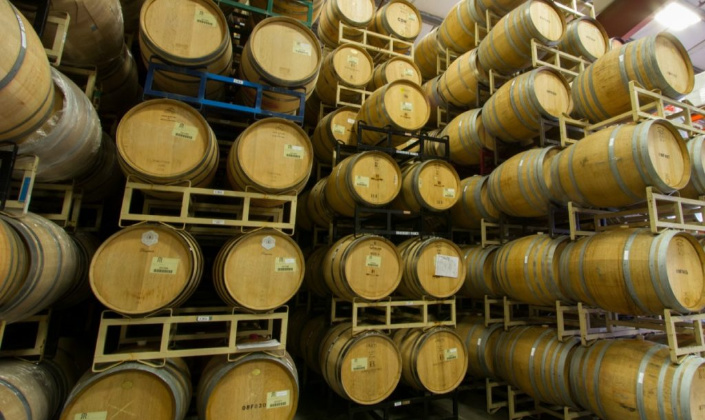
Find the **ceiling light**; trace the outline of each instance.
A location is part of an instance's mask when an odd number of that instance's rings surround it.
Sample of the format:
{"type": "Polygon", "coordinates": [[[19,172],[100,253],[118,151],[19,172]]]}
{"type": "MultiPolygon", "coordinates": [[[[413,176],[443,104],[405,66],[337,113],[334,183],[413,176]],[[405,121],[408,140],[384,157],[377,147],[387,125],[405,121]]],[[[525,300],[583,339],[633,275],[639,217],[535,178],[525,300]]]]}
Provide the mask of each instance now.
{"type": "Polygon", "coordinates": [[[673,31],[680,31],[697,23],[701,20],[700,16],[691,9],[677,2],[671,2],[656,14],[655,19],[660,24],[673,31]]]}

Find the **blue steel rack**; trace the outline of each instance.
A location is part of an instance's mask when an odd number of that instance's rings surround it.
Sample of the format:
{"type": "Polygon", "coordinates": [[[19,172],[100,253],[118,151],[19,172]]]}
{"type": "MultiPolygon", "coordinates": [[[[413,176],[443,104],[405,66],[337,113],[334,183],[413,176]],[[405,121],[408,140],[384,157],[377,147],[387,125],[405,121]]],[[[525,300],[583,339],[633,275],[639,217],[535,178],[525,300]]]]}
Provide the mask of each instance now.
{"type": "MultiPolygon", "coordinates": [[[[244,10],[253,13],[261,14],[267,16],[284,16],[273,11],[273,0],[268,0],[266,8],[260,8],[240,3],[235,0],[216,0],[216,3],[221,4],[221,3],[232,7],[236,9],[244,10]]],[[[311,28],[313,13],[313,2],[305,0],[292,0],[293,2],[307,7],[307,21],[301,21],[305,25],[311,28]]]]}

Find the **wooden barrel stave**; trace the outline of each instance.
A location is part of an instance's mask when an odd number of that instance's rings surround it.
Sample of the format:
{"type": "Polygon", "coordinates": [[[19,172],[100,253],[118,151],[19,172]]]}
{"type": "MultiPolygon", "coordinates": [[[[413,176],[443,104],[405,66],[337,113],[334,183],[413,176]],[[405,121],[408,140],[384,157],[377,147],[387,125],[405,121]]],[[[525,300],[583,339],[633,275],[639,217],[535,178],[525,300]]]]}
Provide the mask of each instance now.
{"type": "Polygon", "coordinates": [[[392,205],[397,208],[414,212],[419,212],[422,208],[435,212],[445,211],[453,207],[459,199],[460,179],[452,165],[442,160],[435,159],[407,164],[402,170],[402,190],[392,205]]]}
{"type": "Polygon", "coordinates": [[[4,419],[15,420],[51,419],[63,402],[60,395],[59,384],[46,363],[36,364],[21,360],[7,359],[0,361],[0,406],[2,406],[2,414],[4,419]]]}
{"type": "Polygon", "coordinates": [[[396,292],[407,297],[420,299],[426,297],[441,299],[451,296],[458,292],[463,286],[466,271],[466,267],[461,249],[452,242],[446,239],[433,237],[425,239],[418,238],[410,239],[397,246],[403,262],[403,271],[402,280],[396,292]],[[457,264],[457,272],[450,270],[438,270],[439,260],[452,261],[457,264]]]}
{"type": "Polygon", "coordinates": [[[329,178],[323,178],[315,184],[313,188],[310,191],[306,203],[305,209],[311,219],[312,223],[321,228],[326,229],[330,227],[330,223],[333,221],[335,214],[329,205],[325,195],[326,186],[329,178]]]}
{"type": "MultiPolygon", "coordinates": [[[[443,128],[438,137],[443,137],[448,136],[450,151],[450,158],[453,163],[460,165],[477,165],[481,163],[483,149],[492,151],[496,149],[496,141],[488,132],[485,128],[481,117],[482,109],[474,109],[460,114],[443,128]]],[[[440,156],[444,156],[445,146],[439,143],[434,143],[436,155],[440,156]]]]}
{"type": "Polygon", "coordinates": [[[344,31],[346,40],[361,41],[363,37],[362,33],[354,28],[367,28],[374,18],[376,9],[375,0],[365,0],[358,2],[352,2],[345,0],[328,0],[322,9],[319,21],[317,32],[318,37],[325,46],[332,48],[336,48],[339,44],[339,27],[341,22],[348,26],[344,31]]]}
{"type": "Polygon", "coordinates": [[[475,48],[476,38],[475,40],[476,25],[483,28],[486,26],[485,15],[478,8],[479,0],[462,0],[451,9],[446,17],[438,28],[438,40],[445,50],[447,48],[458,54],[463,54],[475,48]]]}
{"type": "MultiPolygon", "coordinates": [[[[378,9],[368,29],[374,32],[412,43],[416,40],[422,28],[422,17],[418,10],[411,2],[404,0],[397,0],[388,3],[378,9]]],[[[368,36],[368,41],[371,45],[383,48],[388,48],[388,41],[383,39],[368,36]]],[[[407,53],[411,48],[395,43],[394,51],[400,53],[407,53]]]]}
{"type": "Polygon", "coordinates": [[[454,224],[464,228],[480,228],[482,219],[491,223],[499,221],[500,216],[500,212],[490,199],[488,188],[489,176],[473,176],[462,180],[460,186],[461,193],[458,202],[451,209],[451,217],[454,224]]]}
{"type": "Polygon", "coordinates": [[[477,378],[496,378],[494,363],[494,354],[498,339],[503,331],[503,324],[492,324],[486,327],[484,317],[474,317],[470,316],[464,318],[459,321],[456,327],[457,332],[463,340],[466,346],[468,361],[468,374],[477,378]]]}
{"type": "Polygon", "coordinates": [[[479,101],[480,89],[479,84],[489,85],[489,76],[483,69],[478,66],[477,59],[477,49],[474,49],[460,56],[449,65],[447,70],[441,75],[438,84],[438,91],[446,103],[465,108],[480,105],[479,101]]]}
{"type": "Polygon", "coordinates": [[[360,93],[341,90],[338,99],[337,86],[344,86],[352,89],[363,90],[372,79],[374,68],[373,58],[364,48],[354,45],[345,44],[340,46],[326,56],[322,63],[320,73],[316,83],[316,92],[319,99],[326,104],[335,105],[340,101],[349,102],[354,102],[360,97],[360,93]]]}
{"type": "Polygon", "coordinates": [[[421,86],[422,82],[422,78],[421,71],[411,58],[405,57],[393,57],[378,66],[374,69],[372,78],[368,85],[368,90],[375,91],[381,87],[397,80],[408,80],[421,86]]]}
{"type": "Polygon", "coordinates": [[[307,367],[318,374],[322,374],[321,365],[321,348],[324,338],[330,327],[330,323],[326,315],[317,315],[307,320],[301,333],[300,345],[299,352],[307,367]]]}
{"type": "Polygon", "coordinates": [[[493,298],[501,297],[503,293],[502,289],[494,273],[494,266],[498,253],[499,247],[491,246],[484,248],[480,246],[470,246],[462,248],[464,261],[467,268],[463,286],[459,293],[470,298],[482,300],[486,296],[493,298]]]}
{"type": "Polygon", "coordinates": [[[439,57],[444,57],[446,53],[445,49],[440,43],[438,39],[438,29],[435,28],[423,37],[415,46],[413,58],[416,65],[417,65],[424,80],[429,80],[438,76],[437,61],[439,57]]]}
{"type": "Polygon", "coordinates": [[[601,23],[595,19],[585,16],[583,16],[568,23],[564,37],[558,45],[557,48],[569,54],[583,58],[591,62],[593,62],[603,56],[610,48],[609,44],[610,40],[604,28],[601,23]]]}
{"type": "Polygon", "coordinates": [[[356,143],[356,139],[352,133],[358,110],[352,107],[341,107],[323,117],[318,123],[311,140],[315,157],[321,162],[330,164],[333,159],[333,153],[338,142],[348,145],[356,143]]]}
{"type": "Polygon", "coordinates": [[[331,291],[326,283],[324,272],[323,263],[329,248],[328,246],[318,246],[311,254],[306,257],[305,264],[304,284],[307,290],[318,297],[326,298],[331,295],[331,291]]]}
{"type": "Polygon", "coordinates": [[[139,102],[141,98],[142,90],[139,84],[139,77],[136,62],[128,47],[124,45],[122,54],[110,63],[111,71],[100,73],[98,82],[100,86],[100,108],[101,115],[114,113],[120,115],[134,105],[139,102]]]}
{"type": "Polygon", "coordinates": [[[686,144],[691,163],[691,176],[688,185],[680,190],[680,195],[689,198],[696,199],[705,194],[705,167],[703,164],[705,153],[705,148],[703,148],[703,143],[705,140],[705,135],[690,139],[686,144]]]}

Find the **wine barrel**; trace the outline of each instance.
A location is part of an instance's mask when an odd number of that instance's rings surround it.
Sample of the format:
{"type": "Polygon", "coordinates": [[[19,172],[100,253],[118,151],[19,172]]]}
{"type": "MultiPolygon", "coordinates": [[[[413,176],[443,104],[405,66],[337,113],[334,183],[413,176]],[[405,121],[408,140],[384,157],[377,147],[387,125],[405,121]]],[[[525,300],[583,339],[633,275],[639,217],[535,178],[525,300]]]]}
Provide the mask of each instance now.
{"type": "Polygon", "coordinates": [[[395,160],[387,154],[379,151],[367,151],[350,156],[339,163],[334,167],[325,188],[325,196],[330,207],[336,212],[348,217],[354,217],[356,206],[371,207],[380,207],[388,204],[396,198],[401,189],[401,171],[395,160]]]}
{"type": "Polygon", "coordinates": [[[611,37],[609,41],[609,50],[618,49],[620,48],[628,42],[623,39],[618,37],[611,37]]]}
{"type": "Polygon", "coordinates": [[[136,34],[139,29],[140,13],[145,0],[120,0],[120,3],[122,11],[124,24],[124,31],[126,35],[136,34]]]}
{"type": "Polygon", "coordinates": [[[293,297],[302,284],[304,275],[304,257],[299,247],[291,238],[276,230],[270,229],[263,229],[235,237],[223,246],[217,256],[213,268],[213,278],[216,290],[223,301],[230,305],[243,307],[255,311],[266,311],[274,309],[284,304],[293,297]]]}
{"type": "Polygon", "coordinates": [[[21,360],[7,359],[0,361],[0,405],[3,409],[0,413],[3,419],[12,420],[43,420],[52,418],[62,403],[59,387],[56,379],[46,363],[36,364],[21,360]]]}
{"type": "Polygon", "coordinates": [[[671,364],[668,346],[637,339],[623,339],[619,340],[599,340],[589,347],[579,347],[572,358],[570,382],[576,400],[580,405],[606,420],[631,420],[673,418],[684,419],[696,419],[702,417],[705,402],[702,391],[705,374],[705,362],[703,358],[689,355],[679,364],[671,364]]]}
{"type": "Polygon", "coordinates": [[[477,65],[477,49],[473,49],[454,60],[440,77],[438,84],[439,93],[443,98],[445,102],[462,108],[473,107],[479,104],[479,100],[480,91],[479,84],[489,85],[489,75],[481,68],[477,65]]]}
{"type": "Polygon", "coordinates": [[[343,107],[337,109],[323,117],[316,127],[311,140],[315,157],[321,162],[330,164],[332,161],[333,153],[338,142],[346,145],[355,144],[357,139],[351,134],[355,123],[358,110],[352,107],[343,107]]]}
{"type": "Polygon", "coordinates": [[[137,362],[127,362],[99,373],[87,372],[79,381],[69,396],[59,420],[71,420],[80,419],[83,414],[92,415],[96,418],[123,420],[135,417],[134,413],[138,413],[139,418],[159,420],[183,420],[188,412],[192,392],[190,375],[186,364],[180,359],[166,359],[165,366],[158,368],[137,362]]]}
{"type": "MultiPolygon", "coordinates": [[[[270,194],[297,194],[302,191],[309,179],[313,165],[313,150],[310,139],[300,126],[290,121],[279,118],[267,118],[249,125],[237,138],[231,148],[227,160],[227,175],[229,183],[235,190],[259,192],[270,194]]],[[[258,205],[270,206],[279,204],[271,201],[258,203],[258,205]]]]}
{"type": "Polygon", "coordinates": [[[703,147],[703,143],[705,140],[705,135],[693,138],[686,143],[686,145],[691,163],[691,173],[690,180],[687,186],[680,190],[680,195],[687,198],[698,199],[700,196],[705,195],[705,167],[703,164],[705,156],[705,150],[703,147]]]}
{"type": "MultiPolygon", "coordinates": [[[[474,109],[460,114],[444,127],[439,136],[440,137],[448,136],[450,151],[450,160],[459,165],[477,165],[481,163],[483,149],[492,151],[496,149],[495,140],[485,128],[481,117],[482,109],[474,109]]],[[[432,143],[435,150],[434,154],[438,156],[444,156],[445,146],[440,143],[432,143]]]]}
{"type": "Polygon", "coordinates": [[[407,297],[420,299],[426,297],[442,299],[452,296],[462,288],[465,277],[466,268],[461,249],[451,241],[441,238],[432,237],[428,239],[414,238],[401,243],[398,247],[403,263],[403,271],[402,280],[396,292],[407,297]]]}
{"type": "MultiPolygon", "coordinates": [[[[368,29],[374,32],[407,42],[413,44],[421,31],[422,27],[422,20],[420,12],[413,4],[406,0],[398,0],[387,3],[378,9],[368,29]]],[[[389,41],[384,39],[368,35],[368,42],[372,45],[383,48],[389,48],[389,41]]],[[[394,43],[394,51],[398,53],[407,54],[411,48],[410,46],[402,45],[398,43],[394,43]]]]}
{"type": "Polygon", "coordinates": [[[465,344],[468,358],[468,366],[467,373],[473,377],[478,378],[496,378],[494,363],[494,354],[498,339],[503,331],[503,325],[498,323],[485,326],[484,317],[467,316],[460,320],[455,329],[465,344]]]}
{"type": "Polygon", "coordinates": [[[476,47],[476,26],[485,28],[486,24],[485,15],[479,9],[479,0],[462,0],[453,7],[442,22],[438,29],[438,40],[443,47],[451,50],[458,54],[462,54],[476,47]]]}
{"type": "Polygon", "coordinates": [[[97,299],[111,310],[128,315],[139,315],[153,313],[163,308],[180,306],[192,295],[200,282],[204,266],[203,255],[195,239],[187,232],[159,224],[140,224],[120,230],[105,241],[96,252],[90,266],[89,277],[91,287],[97,299]],[[114,268],[121,267],[120,271],[114,268]]]}
{"type": "Polygon", "coordinates": [[[77,85],[57,70],[52,68],[52,77],[55,87],[54,109],[52,115],[37,131],[25,137],[19,145],[19,152],[23,154],[33,154],[39,157],[39,166],[37,170],[37,181],[48,182],[54,182],[70,180],[86,176],[94,164],[101,144],[102,134],[101,123],[95,110],[90,100],[77,85]]]}
{"type": "Polygon", "coordinates": [[[133,176],[150,183],[159,184],[189,183],[194,187],[206,187],[215,176],[219,157],[219,151],[215,135],[203,116],[187,104],[172,99],[154,99],[142,103],[132,108],[121,120],[117,129],[116,140],[120,166],[126,176],[133,176]]]}
{"type": "Polygon", "coordinates": [[[344,398],[363,405],[375,404],[385,399],[393,392],[400,380],[402,368],[401,356],[397,347],[388,336],[378,332],[364,332],[356,335],[352,335],[352,323],[341,323],[329,329],[320,345],[320,365],[324,378],[333,391],[344,398]]]}
{"type": "Polygon", "coordinates": [[[124,46],[121,54],[109,64],[109,70],[98,74],[99,78],[98,83],[100,87],[100,108],[101,115],[116,113],[119,115],[139,102],[142,90],[139,84],[139,79],[136,62],[127,46],[124,46]]]}
{"type": "Polygon", "coordinates": [[[578,404],[571,393],[570,382],[570,372],[571,357],[580,343],[579,339],[572,337],[560,342],[555,330],[550,328],[526,326],[513,329],[500,335],[494,352],[495,370],[498,377],[505,380],[511,385],[523,391],[536,400],[543,402],[560,406],[577,408],[578,404]]]}
{"type": "Polygon", "coordinates": [[[415,63],[418,67],[424,80],[430,80],[438,75],[438,66],[437,61],[440,56],[444,57],[446,53],[444,46],[438,41],[438,29],[435,28],[424,36],[415,46],[413,58],[415,63]]]}
{"type": "Polygon", "coordinates": [[[374,91],[384,86],[397,80],[407,80],[421,86],[422,82],[422,77],[420,69],[410,57],[393,57],[374,68],[372,79],[368,85],[368,89],[374,91]]]}
{"type": "Polygon", "coordinates": [[[477,0],[477,8],[481,11],[483,16],[488,9],[493,13],[501,17],[505,15],[526,1],[524,0],[477,0]]]}
{"type": "Polygon", "coordinates": [[[408,164],[402,169],[402,190],[393,204],[397,208],[414,212],[419,212],[423,208],[427,210],[438,212],[447,210],[453,207],[459,199],[460,183],[459,177],[453,166],[442,160],[434,159],[408,164]]]}
{"type": "Polygon", "coordinates": [[[445,100],[440,94],[438,84],[440,77],[440,75],[428,81],[422,85],[422,89],[428,101],[429,101],[430,109],[428,125],[432,127],[440,126],[439,115],[439,108],[447,108],[448,106],[445,100]]]}
{"type": "Polygon", "coordinates": [[[601,23],[595,19],[584,16],[567,23],[565,35],[558,45],[557,48],[569,54],[580,57],[592,62],[603,56],[610,48],[609,44],[610,42],[609,37],[601,23]]]}
{"type": "Polygon", "coordinates": [[[296,206],[296,229],[302,229],[306,231],[311,231],[313,228],[313,222],[310,217],[308,213],[306,208],[309,198],[310,190],[308,190],[303,192],[298,196],[296,206]]]}
{"type": "Polygon", "coordinates": [[[0,4],[0,26],[3,30],[3,41],[0,48],[0,66],[4,69],[0,78],[0,141],[19,141],[39,128],[50,116],[53,111],[55,93],[49,63],[41,41],[32,27],[31,23],[7,0],[2,0],[0,4]]]}
{"type": "Polygon", "coordinates": [[[75,281],[70,289],[66,291],[55,306],[57,308],[68,308],[78,304],[90,297],[92,294],[89,281],[89,270],[92,259],[101,243],[97,236],[87,232],[78,231],[71,234],[71,239],[76,243],[77,257],[77,265],[75,277],[75,281]]]}
{"type": "MultiPolygon", "coordinates": [[[[424,127],[430,118],[430,105],[419,85],[406,80],[397,80],[375,91],[363,104],[356,119],[374,127],[385,127],[389,126],[393,129],[403,131],[416,131],[424,127]]],[[[363,131],[361,139],[364,144],[375,144],[384,141],[388,134],[370,131],[363,131]]],[[[407,141],[409,137],[392,135],[391,140],[394,147],[407,141]]]]}
{"type": "Polygon", "coordinates": [[[490,134],[507,142],[524,142],[539,135],[541,128],[541,118],[557,121],[560,116],[569,112],[571,108],[571,95],[570,87],[564,77],[556,70],[546,67],[542,67],[516,77],[503,85],[499,89],[483,106],[482,119],[486,129],[490,134]]]}
{"type": "Polygon", "coordinates": [[[512,216],[523,217],[539,217],[548,215],[551,194],[549,188],[550,184],[549,171],[551,160],[559,152],[554,146],[542,149],[532,149],[516,155],[509,159],[493,170],[488,179],[488,188],[490,200],[499,211],[512,216]]]}
{"type": "Polygon", "coordinates": [[[331,246],[322,260],[322,272],[326,284],[335,296],[347,300],[361,299],[371,301],[379,300],[387,297],[398,287],[402,276],[402,265],[401,256],[393,243],[383,237],[367,234],[345,236],[331,246]]]}
{"type": "Polygon", "coordinates": [[[532,62],[532,51],[531,42],[533,38],[542,45],[554,46],[563,38],[566,28],[566,21],[562,11],[549,0],[530,0],[516,8],[503,17],[490,31],[488,35],[483,39],[478,48],[478,54],[479,66],[487,71],[491,69],[501,74],[509,75],[530,66],[532,62]]]}
{"type": "Polygon", "coordinates": [[[299,306],[289,313],[287,331],[287,339],[286,344],[287,352],[291,355],[300,357],[302,356],[300,352],[301,344],[302,332],[305,325],[312,317],[309,311],[309,309],[304,306],[299,306]]]}
{"type": "Polygon", "coordinates": [[[639,124],[620,125],[604,129],[590,135],[556,155],[551,163],[551,191],[553,200],[565,203],[572,201],[580,205],[600,207],[623,207],[646,200],[646,188],[651,185],[663,193],[670,193],[686,186],[691,176],[691,162],[686,145],[676,128],[666,120],[649,120],[639,124]]]}
{"type": "Polygon", "coordinates": [[[0,308],[9,304],[23,284],[30,268],[30,257],[20,235],[11,225],[0,218],[0,254],[2,257],[0,260],[0,308]]]}
{"type": "Polygon", "coordinates": [[[80,66],[96,66],[101,70],[109,66],[109,62],[121,54],[124,41],[124,25],[121,5],[119,0],[52,0],[50,10],[67,13],[70,17],[70,23],[66,36],[62,58],[62,62],[80,66]]]}
{"type": "Polygon", "coordinates": [[[304,284],[307,290],[316,296],[325,298],[330,297],[331,292],[325,281],[323,265],[329,246],[320,246],[314,250],[311,254],[306,257],[305,262],[304,284]]]}
{"type": "Polygon", "coordinates": [[[319,38],[324,45],[330,48],[336,48],[339,44],[339,29],[341,22],[350,28],[344,28],[345,39],[355,41],[362,41],[363,35],[357,28],[363,29],[367,28],[374,18],[376,9],[375,0],[364,0],[353,2],[346,0],[327,0],[325,5],[322,9],[318,24],[317,33],[319,38]]]}
{"type": "Polygon", "coordinates": [[[271,419],[292,420],[297,412],[299,393],[298,373],[292,359],[287,353],[282,357],[277,357],[264,353],[249,353],[231,363],[225,356],[213,358],[205,368],[198,385],[197,402],[199,418],[205,420],[222,420],[240,418],[244,416],[250,419],[271,419]]]}
{"type": "Polygon", "coordinates": [[[401,381],[412,388],[437,394],[444,394],[452,391],[457,388],[464,379],[468,365],[468,359],[465,346],[460,336],[452,329],[444,327],[436,327],[427,330],[415,329],[401,329],[394,332],[393,339],[401,354],[402,362],[402,372],[401,381]]]}
{"type": "MultiPolygon", "coordinates": [[[[141,10],[140,20],[139,43],[143,60],[147,67],[152,60],[176,66],[202,70],[215,74],[230,75],[232,64],[232,48],[228,23],[223,13],[212,0],[147,0],[141,10]]],[[[170,92],[192,96],[198,96],[200,87],[201,78],[183,74],[160,71],[154,74],[154,83],[157,88],[170,92]]],[[[205,92],[208,98],[216,98],[222,93],[224,86],[221,82],[208,81],[205,92]]]]}
{"type": "Polygon", "coordinates": [[[119,166],[117,148],[114,140],[103,131],[101,143],[92,167],[88,173],[76,182],[76,188],[82,190],[82,202],[87,203],[99,202],[111,196],[121,195],[121,191],[125,184],[123,174],[119,166]]]}
{"type": "Polygon", "coordinates": [[[1,286],[5,291],[5,301],[0,307],[0,319],[10,323],[30,317],[57,302],[77,281],[76,276],[78,252],[75,244],[64,230],[53,222],[32,213],[17,218],[1,215],[0,218],[4,223],[3,231],[9,232],[8,228],[14,230],[15,234],[10,241],[10,248],[2,250],[1,260],[9,262],[11,270],[20,270],[1,286]],[[16,241],[18,237],[22,241],[22,248],[16,241]]]}
{"type": "Polygon", "coordinates": [[[495,246],[490,246],[483,248],[480,246],[470,246],[462,248],[463,258],[467,268],[463,285],[458,294],[474,299],[483,300],[485,296],[492,298],[500,297],[504,295],[503,291],[495,275],[494,266],[500,248],[495,246]]]}
{"type": "MultiPolygon", "coordinates": [[[[310,9],[305,3],[300,0],[274,0],[272,4],[272,12],[295,19],[304,23],[309,22],[309,13],[311,13],[310,23],[312,24],[317,21],[321,13],[324,4],[324,0],[312,0],[310,9]]],[[[268,4],[268,0],[250,0],[250,5],[267,11],[268,4]]],[[[250,15],[257,20],[264,19],[265,17],[256,13],[250,15]]]]}
{"type": "Polygon", "coordinates": [[[659,90],[663,95],[677,99],[691,92],[694,86],[694,72],[690,56],[678,39],[672,35],[665,32],[644,38],[626,44],[620,48],[611,50],[582,72],[573,82],[573,98],[576,113],[594,122],[598,122],[631,110],[632,106],[628,86],[630,81],[635,81],[647,90],[659,90]]]}
{"type": "Polygon", "coordinates": [[[493,271],[500,290],[513,300],[534,305],[553,307],[557,301],[570,302],[562,291],[562,279],[559,274],[559,261],[569,239],[567,236],[560,236],[554,239],[547,235],[539,234],[518,239],[505,244],[498,250],[494,263],[493,271]]]}
{"type": "Polygon", "coordinates": [[[316,93],[322,102],[336,106],[339,101],[352,102],[362,94],[341,89],[338,96],[337,89],[339,85],[353,89],[363,90],[372,79],[374,68],[374,61],[368,52],[360,46],[344,44],[328,54],[322,62],[320,73],[316,85],[316,93]]]}
{"type": "Polygon", "coordinates": [[[324,338],[330,327],[330,323],[327,315],[319,315],[311,318],[306,322],[302,331],[300,341],[300,353],[307,367],[318,374],[322,374],[321,367],[321,346],[324,338]]]}
{"type": "Polygon", "coordinates": [[[642,315],[661,315],[664,309],[671,309],[682,313],[699,312],[705,308],[705,274],[703,266],[705,259],[703,248],[693,236],[685,232],[669,231],[653,236],[648,229],[622,229],[598,234],[577,242],[563,253],[560,262],[560,276],[566,294],[594,306],[623,314],[642,315]]]}
{"type": "Polygon", "coordinates": [[[326,229],[329,227],[334,218],[335,213],[330,207],[325,195],[326,188],[329,178],[320,179],[309,192],[305,209],[311,219],[312,223],[321,228],[326,229]]]}
{"type": "Polygon", "coordinates": [[[473,176],[462,180],[460,186],[460,198],[456,204],[451,208],[451,217],[454,224],[463,228],[473,229],[480,228],[482,219],[488,222],[498,222],[500,218],[500,212],[490,199],[488,187],[488,176],[473,176]]]}

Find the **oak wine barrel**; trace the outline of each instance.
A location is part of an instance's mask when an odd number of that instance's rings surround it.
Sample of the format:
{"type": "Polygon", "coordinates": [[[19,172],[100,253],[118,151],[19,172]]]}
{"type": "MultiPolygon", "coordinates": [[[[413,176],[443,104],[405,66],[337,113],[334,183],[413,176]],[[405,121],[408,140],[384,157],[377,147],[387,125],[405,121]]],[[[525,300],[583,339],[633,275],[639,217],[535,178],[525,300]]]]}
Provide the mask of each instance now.
{"type": "Polygon", "coordinates": [[[478,65],[477,58],[477,49],[473,49],[454,60],[440,77],[438,84],[439,93],[443,98],[445,103],[451,104],[463,108],[480,106],[480,88],[478,84],[489,85],[489,75],[478,65]]]}
{"type": "Polygon", "coordinates": [[[458,321],[456,331],[464,342],[466,348],[468,360],[468,367],[467,371],[468,375],[477,378],[496,378],[495,370],[494,355],[495,349],[499,338],[503,331],[503,326],[500,322],[486,326],[485,321],[483,316],[467,316],[458,321]]]}
{"type": "Polygon", "coordinates": [[[430,108],[429,119],[427,123],[430,126],[434,127],[439,125],[439,108],[448,108],[448,105],[444,98],[440,95],[438,83],[441,76],[437,77],[433,78],[422,85],[422,90],[429,103],[430,108]]]}
{"type": "Polygon", "coordinates": [[[457,54],[462,54],[476,47],[476,25],[483,28],[487,25],[485,15],[479,8],[479,0],[461,0],[451,9],[438,28],[438,40],[443,47],[443,49],[447,48],[453,51],[457,54]]]}
{"type": "MultiPolygon", "coordinates": [[[[496,147],[496,141],[485,128],[481,115],[483,109],[474,109],[460,114],[447,124],[440,133],[439,137],[449,136],[450,160],[454,163],[460,165],[478,165],[482,162],[483,154],[483,150],[495,151],[496,147]]],[[[445,149],[445,145],[438,143],[432,143],[435,156],[444,156],[445,149]]]]}
{"type": "Polygon", "coordinates": [[[505,15],[526,1],[524,0],[477,0],[478,5],[477,6],[478,10],[480,10],[484,16],[485,11],[489,9],[493,13],[501,17],[505,15]]]}
{"type": "Polygon", "coordinates": [[[430,80],[438,75],[437,62],[439,56],[444,58],[446,54],[446,50],[442,44],[438,41],[438,29],[435,28],[424,36],[416,45],[414,51],[413,60],[418,67],[424,80],[430,80]]]}
{"type": "Polygon", "coordinates": [[[354,41],[362,41],[363,34],[355,28],[363,29],[367,28],[374,18],[376,9],[375,0],[363,0],[353,2],[349,0],[328,0],[322,9],[318,24],[317,34],[322,43],[329,48],[336,48],[339,44],[339,29],[341,22],[350,28],[344,28],[345,38],[354,41]]]}
{"type": "Polygon", "coordinates": [[[321,365],[321,348],[324,338],[330,327],[329,315],[317,315],[307,320],[301,332],[300,347],[299,352],[308,368],[319,374],[322,374],[321,365]]]}
{"type": "Polygon", "coordinates": [[[70,289],[66,291],[55,306],[57,308],[68,308],[80,303],[92,295],[89,280],[89,270],[92,259],[101,244],[100,238],[90,233],[79,230],[71,234],[71,239],[76,243],[77,257],[77,265],[75,277],[75,281],[70,289]]]}
{"type": "Polygon", "coordinates": [[[374,91],[388,84],[397,80],[407,80],[422,86],[422,77],[420,69],[410,57],[393,57],[383,63],[375,67],[372,79],[368,85],[369,90],[374,91]]]}
{"type": "Polygon", "coordinates": [[[618,49],[620,48],[628,42],[623,39],[618,37],[611,37],[609,41],[609,50],[618,49]]]}
{"type": "Polygon", "coordinates": [[[305,205],[305,210],[314,225],[324,229],[328,228],[333,220],[335,215],[333,210],[329,205],[325,193],[328,181],[330,178],[326,177],[318,181],[309,192],[305,205]]]}
{"type": "Polygon", "coordinates": [[[122,11],[124,24],[124,31],[126,35],[136,34],[139,29],[140,13],[145,0],[120,0],[120,3],[122,11]]]}
{"type": "MultiPolygon", "coordinates": [[[[416,7],[410,2],[406,0],[396,0],[387,3],[376,11],[374,18],[368,28],[371,31],[413,44],[421,31],[422,27],[422,18],[420,13],[416,7]]],[[[387,49],[389,44],[388,40],[371,36],[368,35],[368,42],[372,45],[387,49]]],[[[394,52],[405,54],[412,48],[398,43],[394,43],[394,52]]]]}
{"type": "MultiPolygon", "coordinates": [[[[274,0],[272,4],[272,12],[298,20],[304,23],[309,22],[309,13],[311,13],[310,23],[312,24],[317,21],[321,13],[325,0],[309,0],[311,4],[310,8],[301,0],[274,0]]],[[[250,0],[250,5],[267,11],[268,4],[268,0],[250,0]]],[[[263,16],[253,12],[251,15],[256,20],[260,20],[264,18],[263,16]]]]}
{"type": "Polygon", "coordinates": [[[435,212],[445,211],[453,207],[459,199],[460,181],[458,174],[452,165],[445,161],[436,159],[407,164],[402,170],[402,190],[392,205],[397,208],[414,212],[419,212],[422,208],[435,212]]]}
{"type": "Polygon", "coordinates": [[[124,46],[121,54],[109,64],[109,70],[98,74],[98,83],[100,87],[100,108],[101,115],[113,113],[121,114],[139,102],[141,99],[142,90],[139,84],[139,77],[136,63],[128,47],[124,46]]]}
{"type": "Polygon", "coordinates": [[[490,199],[488,183],[489,176],[473,176],[462,180],[460,186],[460,197],[458,201],[451,209],[451,217],[454,224],[460,227],[470,229],[480,228],[482,219],[491,223],[498,222],[500,218],[500,212],[490,199]]]}
{"type": "Polygon", "coordinates": [[[2,257],[0,260],[0,308],[9,304],[23,284],[30,268],[30,257],[28,254],[28,249],[22,241],[20,234],[14,229],[12,225],[0,218],[0,254],[2,257]]]}
{"type": "Polygon", "coordinates": [[[690,180],[687,186],[680,190],[680,195],[687,198],[698,199],[700,196],[705,195],[705,167],[703,164],[705,156],[705,148],[703,148],[703,143],[705,140],[705,135],[692,138],[686,144],[691,163],[691,173],[690,180]]]}
{"type": "Polygon", "coordinates": [[[483,300],[485,296],[492,298],[497,298],[503,296],[504,292],[495,273],[494,266],[500,248],[495,246],[490,246],[483,248],[479,246],[462,247],[463,258],[467,269],[465,275],[463,286],[458,293],[466,297],[479,300],[483,300]]]}
{"type": "Polygon", "coordinates": [[[83,192],[82,201],[88,203],[99,202],[111,196],[120,195],[123,187],[125,186],[123,174],[119,166],[117,147],[113,139],[103,132],[101,144],[93,163],[92,167],[88,173],[76,182],[76,187],[83,192]]]}
{"type": "Polygon", "coordinates": [[[426,297],[442,299],[452,296],[462,288],[465,277],[466,267],[461,249],[455,244],[447,239],[433,237],[425,239],[413,238],[401,243],[398,247],[403,263],[403,271],[402,280],[396,292],[407,297],[420,299],[426,297]]]}
{"type": "Polygon", "coordinates": [[[46,363],[36,364],[24,360],[8,359],[0,360],[0,405],[2,418],[9,420],[47,420],[53,418],[63,402],[59,387],[59,383],[46,363]]]}
{"type": "Polygon", "coordinates": [[[305,265],[304,282],[305,288],[315,296],[326,298],[330,297],[331,291],[326,282],[324,274],[324,268],[323,264],[327,253],[330,247],[326,245],[324,246],[320,246],[313,250],[305,259],[305,265]]]}
{"type": "Polygon", "coordinates": [[[603,56],[610,48],[609,44],[610,42],[608,35],[601,23],[595,19],[584,16],[567,23],[565,35],[558,45],[558,49],[572,55],[580,57],[592,62],[603,56]]]}
{"type": "Polygon", "coordinates": [[[355,124],[358,110],[352,107],[343,107],[335,110],[323,117],[318,123],[311,138],[314,153],[316,158],[323,163],[331,163],[334,150],[337,142],[347,145],[356,144],[357,140],[353,133],[353,128],[355,124]]]}
{"type": "Polygon", "coordinates": [[[375,65],[372,58],[368,52],[360,46],[344,44],[335,49],[326,56],[322,63],[319,76],[316,83],[316,94],[325,104],[336,105],[340,101],[355,103],[361,93],[341,89],[338,96],[337,90],[338,86],[359,90],[364,90],[372,78],[375,65]]]}

